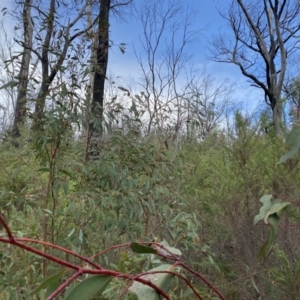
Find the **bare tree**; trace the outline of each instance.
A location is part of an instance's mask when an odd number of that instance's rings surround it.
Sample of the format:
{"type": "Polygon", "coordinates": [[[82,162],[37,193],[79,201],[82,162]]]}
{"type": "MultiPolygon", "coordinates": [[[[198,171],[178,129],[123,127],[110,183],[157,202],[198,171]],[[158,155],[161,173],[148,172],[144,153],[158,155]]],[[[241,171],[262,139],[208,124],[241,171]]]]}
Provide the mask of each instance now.
{"type": "Polygon", "coordinates": [[[140,38],[140,40],[143,50],[143,54],[135,53],[140,66],[142,75],[141,80],[141,84],[143,91],[141,97],[137,98],[139,106],[147,111],[148,124],[145,132],[149,134],[152,130],[161,129],[169,122],[170,114],[177,117],[173,130],[175,139],[180,128],[179,128],[182,105],[186,91],[187,84],[182,82],[185,69],[189,59],[186,50],[187,46],[196,40],[199,31],[192,30],[192,25],[195,19],[196,15],[192,10],[185,10],[184,2],[173,0],[167,1],[159,0],[155,1],[144,1],[142,5],[136,10],[136,15],[142,26],[143,33],[140,38]]]}
{"type": "Polygon", "coordinates": [[[227,12],[219,12],[223,18],[227,20],[233,35],[234,36],[227,36],[223,34],[213,40],[210,47],[211,55],[210,59],[218,62],[233,63],[239,67],[243,75],[249,79],[253,86],[257,87],[263,90],[267,104],[271,107],[273,114],[273,121],[276,132],[279,136],[282,132],[282,106],[281,95],[287,70],[288,60],[295,52],[298,48],[300,41],[296,36],[300,29],[299,17],[300,11],[299,0],[233,0],[227,12]]]}

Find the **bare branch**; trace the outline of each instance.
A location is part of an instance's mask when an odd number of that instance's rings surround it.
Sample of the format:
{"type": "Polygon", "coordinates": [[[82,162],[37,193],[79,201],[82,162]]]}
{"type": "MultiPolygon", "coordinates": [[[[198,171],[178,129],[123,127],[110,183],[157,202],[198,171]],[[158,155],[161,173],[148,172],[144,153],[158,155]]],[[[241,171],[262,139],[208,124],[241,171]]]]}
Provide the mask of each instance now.
{"type": "Polygon", "coordinates": [[[113,5],[110,6],[110,8],[111,10],[117,7],[122,6],[126,6],[133,2],[133,0],[130,0],[126,2],[117,3],[113,5]]]}
{"type": "Polygon", "coordinates": [[[281,127],[282,111],[280,99],[281,93],[286,76],[288,62],[297,51],[300,40],[296,38],[296,33],[300,31],[300,25],[299,21],[300,7],[297,0],[286,0],[282,1],[274,0],[261,0],[257,1],[243,0],[233,0],[229,8],[229,13],[220,12],[221,16],[227,20],[233,35],[228,38],[221,35],[213,40],[210,45],[211,59],[220,62],[232,63],[238,66],[244,76],[250,79],[254,84],[253,86],[261,88],[264,92],[268,103],[272,109],[277,134],[281,134],[281,127]]]}

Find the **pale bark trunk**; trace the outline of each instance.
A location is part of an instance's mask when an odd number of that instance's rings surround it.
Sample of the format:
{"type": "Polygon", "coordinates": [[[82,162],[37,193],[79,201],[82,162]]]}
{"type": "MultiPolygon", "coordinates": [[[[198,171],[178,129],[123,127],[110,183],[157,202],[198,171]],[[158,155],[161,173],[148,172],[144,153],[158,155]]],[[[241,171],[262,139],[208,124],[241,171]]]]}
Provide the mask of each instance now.
{"type": "Polygon", "coordinates": [[[86,138],[87,144],[90,142],[88,140],[90,119],[91,103],[93,93],[94,77],[95,74],[93,68],[96,62],[96,34],[93,28],[92,9],[92,1],[90,0],[88,1],[87,12],[87,21],[88,27],[91,27],[89,34],[91,38],[91,43],[92,43],[91,47],[90,62],[90,66],[89,83],[87,93],[87,94],[85,115],[86,115],[85,121],[87,125],[87,127],[83,126],[82,131],[82,136],[86,138]]]}
{"type": "Polygon", "coordinates": [[[24,4],[23,13],[24,38],[24,46],[21,65],[19,75],[19,83],[18,92],[15,110],[13,128],[12,133],[12,137],[16,146],[19,146],[16,140],[20,135],[20,128],[24,123],[26,111],[26,102],[28,82],[29,67],[31,58],[31,52],[33,33],[33,26],[31,20],[31,10],[32,0],[26,0],[24,4]]]}

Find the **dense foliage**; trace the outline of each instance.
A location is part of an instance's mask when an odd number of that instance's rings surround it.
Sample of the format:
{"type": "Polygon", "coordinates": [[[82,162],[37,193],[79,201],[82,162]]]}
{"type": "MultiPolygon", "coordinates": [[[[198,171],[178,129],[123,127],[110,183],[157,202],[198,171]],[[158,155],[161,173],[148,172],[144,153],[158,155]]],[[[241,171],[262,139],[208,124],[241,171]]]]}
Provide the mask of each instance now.
{"type": "MultiPolygon", "coordinates": [[[[50,0],[49,5],[36,0],[15,1],[16,10],[1,7],[3,16],[7,15],[15,25],[13,37],[9,35],[4,20],[0,21],[0,235],[0,300],[32,299],[36,300],[55,299],[75,300],[96,299],[157,300],[161,299],[250,300],[254,299],[287,300],[299,299],[300,283],[300,185],[299,75],[294,67],[300,38],[295,35],[300,29],[297,18],[300,7],[296,0],[281,1],[269,0],[260,6],[246,0],[233,1],[227,14],[220,12],[233,28],[235,43],[222,34],[213,44],[216,56],[211,59],[238,65],[243,74],[263,91],[267,105],[251,116],[237,106],[231,97],[234,86],[227,81],[214,80],[210,75],[189,66],[188,46],[199,41],[199,30],[195,28],[196,12],[183,1],[171,0],[142,1],[136,7],[133,0],[92,0],[74,1],[50,0]],[[141,73],[132,87],[107,73],[109,50],[115,46],[110,39],[112,14],[125,20],[127,11],[137,22],[141,34],[135,54],[141,73]],[[292,66],[290,75],[287,66],[292,66]]],[[[117,45],[124,55],[126,43],[117,45]]]]}
{"type": "MultiPolygon", "coordinates": [[[[20,140],[22,147],[16,148],[7,140],[1,141],[1,200],[2,214],[17,238],[35,238],[67,248],[87,258],[115,245],[136,241],[143,242],[164,241],[182,251],[185,262],[213,283],[224,295],[225,299],[252,299],[257,296],[266,299],[296,299],[300,286],[298,281],[299,267],[299,215],[297,200],[299,196],[299,160],[298,155],[282,164],[277,164],[286,147],[283,140],[272,133],[265,134],[257,124],[251,124],[240,113],[236,114],[235,124],[231,131],[217,130],[203,141],[186,142],[183,137],[179,147],[162,136],[142,136],[132,129],[125,133],[115,130],[102,137],[98,159],[87,160],[84,140],[80,137],[76,138],[71,126],[64,126],[72,116],[66,114],[64,118],[57,118],[57,110],[47,112],[41,131],[20,140]],[[271,251],[258,258],[259,250],[268,237],[269,227],[260,222],[254,227],[253,220],[261,206],[259,199],[266,193],[293,204],[282,217],[277,240],[271,251]]],[[[58,265],[6,244],[1,244],[1,299],[22,299],[28,297],[44,298],[69,275],[58,265]],[[51,281],[41,286],[45,278],[55,278],[55,284],[51,281]]],[[[107,252],[95,261],[105,268],[128,273],[144,272],[159,266],[163,262],[151,254],[139,256],[121,247],[114,251],[107,252]]],[[[170,289],[171,299],[191,299],[192,295],[189,287],[176,279],[170,289]]],[[[117,299],[125,287],[122,281],[111,280],[103,294],[104,299],[117,299]]],[[[198,280],[190,278],[203,299],[218,299],[213,291],[198,280]]],[[[50,247],[46,252],[75,264],[76,259],[50,247]]],[[[45,245],[37,245],[38,249],[45,251],[45,245]]],[[[2,229],[1,237],[7,236],[2,229]]]]}

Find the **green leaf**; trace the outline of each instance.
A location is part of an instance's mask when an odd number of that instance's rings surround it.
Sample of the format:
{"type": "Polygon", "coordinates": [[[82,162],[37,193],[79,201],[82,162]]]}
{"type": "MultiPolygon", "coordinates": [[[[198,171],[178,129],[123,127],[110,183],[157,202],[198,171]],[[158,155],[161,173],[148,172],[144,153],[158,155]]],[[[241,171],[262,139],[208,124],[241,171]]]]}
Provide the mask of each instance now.
{"type": "Polygon", "coordinates": [[[300,126],[296,127],[291,131],[287,137],[286,142],[287,145],[291,146],[291,149],[281,157],[279,163],[282,163],[291,158],[295,156],[295,154],[299,151],[300,147],[300,126]]]}
{"type": "Polygon", "coordinates": [[[162,240],[164,241],[159,242],[159,244],[164,246],[169,247],[169,245],[167,241],[166,240],[162,240]]]}
{"type": "Polygon", "coordinates": [[[123,91],[128,93],[129,94],[130,93],[128,89],[124,88],[125,87],[118,86],[119,89],[123,91]]]}
{"type": "Polygon", "coordinates": [[[64,191],[65,195],[68,195],[69,193],[69,188],[68,183],[64,182],[62,182],[61,185],[64,191]]]}
{"type": "Polygon", "coordinates": [[[158,248],[157,246],[158,250],[157,248],[158,253],[162,255],[167,257],[171,257],[171,256],[170,252],[171,253],[177,256],[182,256],[182,252],[179,249],[171,247],[169,245],[164,239],[163,241],[158,244],[165,246],[163,247],[166,249],[158,248]]]}
{"type": "Polygon", "coordinates": [[[166,257],[174,257],[170,254],[173,254],[177,256],[182,256],[182,252],[179,249],[171,247],[165,246],[163,247],[167,249],[167,250],[161,248],[157,249],[158,254],[162,255],[166,257]]]}
{"type": "Polygon", "coordinates": [[[79,237],[78,238],[81,244],[83,241],[83,232],[80,228],[79,233],[79,237]]]}
{"type": "Polygon", "coordinates": [[[12,88],[18,85],[18,82],[14,81],[11,81],[6,84],[0,87],[0,91],[2,89],[5,89],[11,87],[12,88]]]}
{"type": "MultiPolygon", "coordinates": [[[[135,281],[131,287],[129,288],[130,292],[131,292],[137,295],[138,299],[147,300],[159,300],[163,298],[154,290],[154,289],[149,286],[136,281],[135,281]]],[[[152,274],[147,274],[140,277],[146,280],[150,281],[165,292],[168,292],[171,286],[172,278],[173,280],[174,275],[167,273],[156,273],[152,274]]],[[[164,264],[160,266],[150,270],[149,272],[156,271],[172,271],[174,268],[174,266],[169,264],[164,264]]]]}
{"type": "Polygon", "coordinates": [[[256,291],[259,295],[261,294],[254,280],[253,276],[251,276],[251,279],[252,285],[256,291]]]}
{"type": "Polygon", "coordinates": [[[72,177],[72,175],[71,175],[69,171],[68,173],[68,171],[64,169],[61,169],[58,171],[70,177],[72,177]]]}
{"type": "Polygon", "coordinates": [[[73,292],[71,291],[75,288],[76,284],[74,281],[65,289],[64,298],[67,298],[69,296],[70,292],[73,292]]]}
{"type": "Polygon", "coordinates": [[[43,209],[43,211],[44,211],[50,215],[54,214],[53,213],[51,210],[47,209],[43,209]]]}
{"type": "Polygon", "coordinates": [[[295,145],[287,152],[283,155],[281,157],[279,161],[279,163],[283,163],[287,160],[290,159],[296,155],[296,154],[299,150],[300,146],[300,143],[299,145],[295,145]]]}
{"type": "Polygon", "coordinates": [[[13,171],[11,175],[11,179],[15,178],[20,172],[21,171],[21,167],[20,166],[18,167],[13,171]]]}
{"type": "Polygon", "coordinates": [[[68,94],[68,90],[66,84],[63,84],[62,87],[62,91],[61,92],[63,97],[64,97],[68,94]]]}
{"type": "Polygon", "coordinates": [[[211,255],[208,255],[209,260],[210,262],[219,273],[221,273],[221,269],[220,268],[211,255]]]}
{"type": "Polygon", "coordinates": [[[298,126],[294,128],[288,135],[286,139],[286,143],[287,145],[292,146],[299,142],[300,144],[300,126],[298,126]]]}
{"type": "Polygon", "coordinates": [[[274,244],[278,234],[279,222],[279,218],[284,209],[291,203],[287,202],[282,202],[281,199],[276,199],[271,202],[272,195],[265,195],[259,200],[264,205],[260,208],[260,212],[254,219],[254,226],[258,221],[263,219],[265,223],[271,225],[268,238],[264,244],[261,248],[259,252],[259,256],[260,258],[268,256],[274,244]]]}
{"type": "Polygon", "coordinates": [[[167,149],[169,149],[168,143],[166,139],[164,142],[164,143],[167,149]]]}
{"type": "Polygon", "coordinates": [[[88,300],[94,297],[99,296],[102,294],[105,289],[112,279],[113,278],[112,276],[100,275],[95,275],[84,280],[80,283],[74,287],[74,288],[68,295],[65,300],[88,300]]]}
{"type": "Polygon", "coordinates": [[[74,227],[68,235],[68,239],[69,238],[74,234],[75,230],[75,229],[74,227]]]}
{"type": "Polygon", "coordinates": [[[138,253],[146,253],[157,254],[157,251],[153,248],[148,246],[142,245],[134,242],[132,243],[131,243],[130,247],[133,252],[138,253]]]}
{"type": "Polygon", "coordinates": [[[45,295],[47,299],[54,291],[58,290],[57,289],[61,284],[60,280],[56,280],[58,281],[55,281],[50,285],[47,287],[45,295]]]}
{"type": "Polygon", "coordinates": [[[61,53],[53,51],[49,51],[50,53],[56,55],[57,56],[61,56],[61,53]]]}
{"type": "Polygon", "coordinates": [[[262,203],[263,203],[263,205],[260,209],[260,210],[259,214],[255,216],[254,221],[254,225],[256,225],[259,221],[264,219],[265,216],[271,207],[272,205],[271,201],[272,197],[272,195],[263,195],[265,196],[261,197],[259,201],[262,203]]]}
{"type": "Polygon", "coordinates": [[[90,70],[88,66],[84,71],[83,76],[84,79],[90,72],[90,70]]]}
{"type": "Polygon", "coordinates": [[[279,217],[283,210],[289,205],[291,204],[288,202],[281,202],[283,203],[279,203],[272,205],[271,209],[267,212],[264,218],[264,222],[267,223],[268,223],[268,220],[269,216],[270,216],[276,213],[278,216],[279,217]]]}
{"type": "Polygon", "coordinates": [[[272,226],[270,229],[269,235],[267,240],[261,248],[259,252],[259,258],[261,258],[265,257],[269,255],[274,244],[277,236],[278,234],[279,221],[279,217],[275,214],[274,214],[270,216],[268,220],[269,222],[272,226]]]}
{"type": "Polygon", "coordinates": [[[30,295],[32,295],[37,294],[40,290],[53,287],[56,286],[58,287],[60,282],[60,279],[64,271],[60,271],[60,272],[48,278],[41,283],[30,295]]]}

